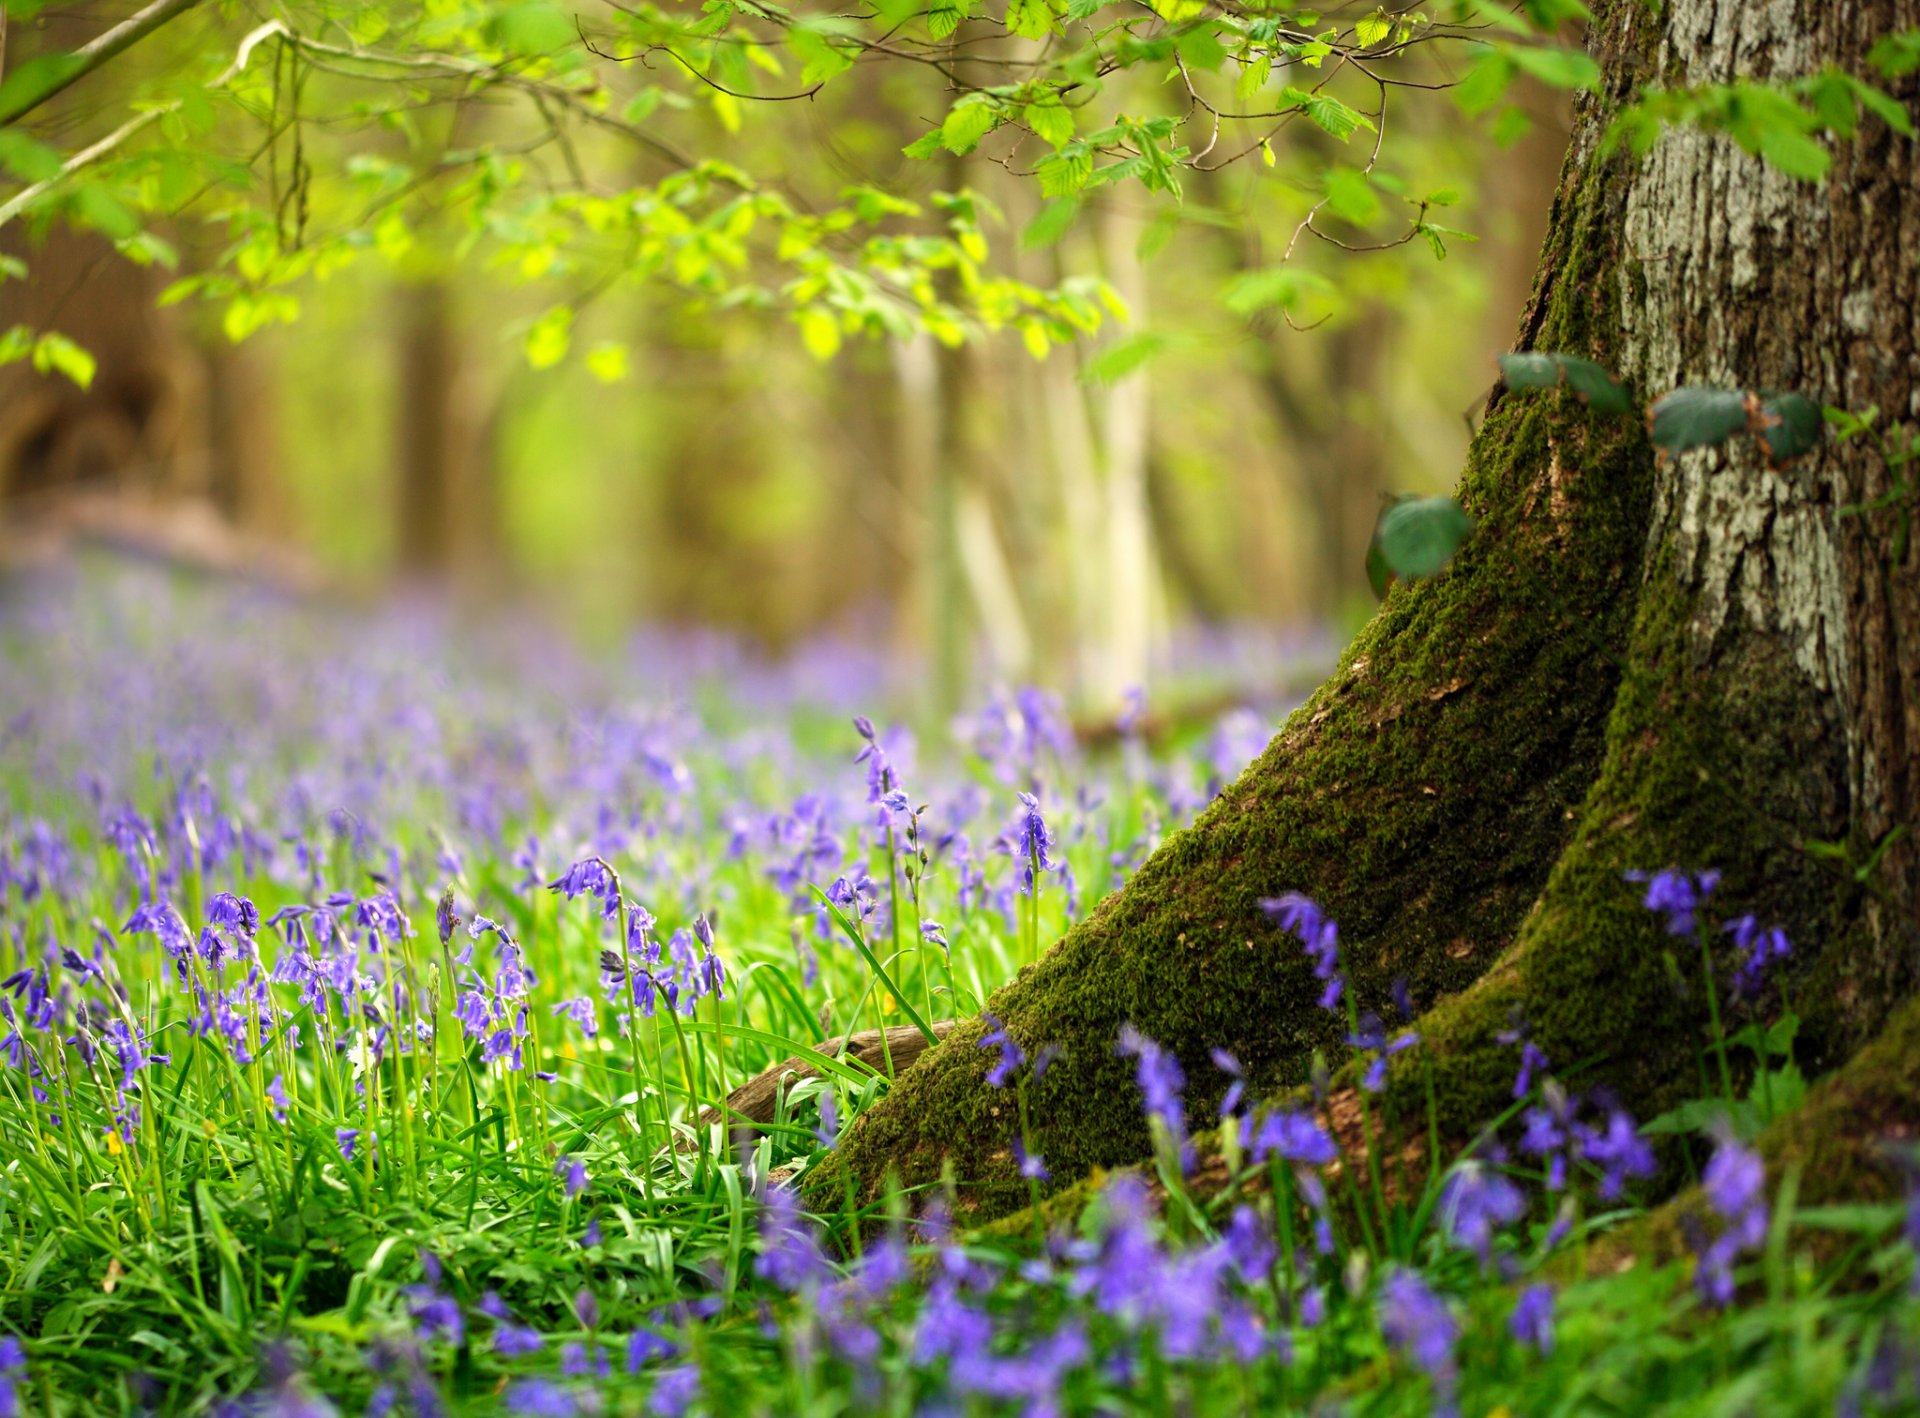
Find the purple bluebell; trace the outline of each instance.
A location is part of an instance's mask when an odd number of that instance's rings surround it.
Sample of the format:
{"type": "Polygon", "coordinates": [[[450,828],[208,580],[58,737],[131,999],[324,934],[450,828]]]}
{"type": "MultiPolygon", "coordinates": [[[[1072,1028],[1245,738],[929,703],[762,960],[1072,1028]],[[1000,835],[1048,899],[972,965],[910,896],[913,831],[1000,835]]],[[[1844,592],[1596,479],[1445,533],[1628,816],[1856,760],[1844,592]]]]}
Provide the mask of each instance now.
{"type": "Polygon", "coordinates": [[[1608,1201],[1620,1198],[1628,1178],[1645,1178],[1653,1175],[1656,1164],[1652,1149],[1641,1136],[1633,1118],[1621,1108],[1610,1109],[1602,1128],[1596,1129],[1583,1124],[1574,1128],[1578,1155],[1603,1170],[1599,1196],[1608,1201]]]}
{"type": "Polygon", "coordinates": [[[1705,1304],[1723,1308],[1732,1302],[1735,1292],[1734,1263],[1745,1253],[1758,1249],[1766,1239],[1769,1215],[1765,1192],[1765,1167],[1759,1155],[1729,1135],[1723,1136],[1701,1177],[1701,1187],[1711,1209],[1720,1217],[1723,1224],[1719,1234],[1699,1250],[1695,1284],[1705,1304]]]}
{"type": "Polygon", "coordinates": [[[682,1418],[698,1397],[700,1386],[700,1374],[697,1368],[690,1365],[659,1371],[647,1400],[647,1412],[655,1418],[682,1418]]]}
{"type": "Polygon", "coordinates": [[[1339,969],[1338,926],[1310,898],[1299,892],[1290,892],[1280,897],[1262,899],[1260,904],[1264,912],[1284,929],[1298,937],[1314,965],[1314,976],[1325,985],[1319,1002],[1322,1008],[1331,1010],[1337,1007],[1345,989],[1345,980],[1339,969]]]}
{"type": "Polygon", "coordinates": [[[588,1171],[582,1158],[569,1156],[558,1159],[554,1164],[554,1174],[562,1179],[565,1193],[568,1199],[574,1199],[587,1189],[590,1180],[588,1171]]]}
{"type": "Polygon", "coordinates": [[[1122,1025],[1117,1046],[1118,1054],[1137,1058],[1136,1080],[1143,1093],[1146,1113],[1161,1121],[1177,1154],[1182,1174],[1190,1172],[1193,1164],[1192,1150],[1188,1142],[1182,1096],[1186,1078],[1177,1057],[1129,1024],[1122,1025]]]}
{"type": "Polygon", "coordinates": [[[1753,915],[1745,915],[1725,923],[1725,928],[1745,956],[1736,971],[1733,982],[1735,991],[1742,998],[1752,1000],[1761,994],[1772,966],[1791,957],[1791,945],[1783,929],[1778,926],[1762,928],[1753,915]]]}
{"type": "Polygon", "coordinates": [[[1038,1151],[1030,1151],[1023,1139],[1017,1137],[1012,1140],[1012,1153],[1022,1177],[1031,1181],[1045,1182],[1049,1180],[1051,1175],[1038,1151]]]}
{"type": "Polygon", "coordinates": [[[1551,1353],[1554,1343],[1554,1319],[1555,1297],[1551,1286],[1543,1283],[1530,1286],[1521,1292],[1509,1319],[1509,1331],[1515,1340],[1534,1349],[1543,1356],[1551,1353]]]}
{"type": "Polygon", "coordinates": [[[814,1134],[821,1146],[830,1149],[838,1144],[839,1124],[836,1094],[830,1088],[821,1092],[818,1097],[819,1122],[814,1134]]]}
{"type": "Polygon", "coordinates": [[[1459,1325],[1448,1306],[1415,1272],[1398,1268],[1383,1283],[1379,1303],[1379,1316],[1383,1334],[1390,1345],[1413,1365],[1431,1377],[1442,1403],[1449,1406],[1455,1372],[1454,1347],[1459,1335],[1459,1325]]]}
{"type": "Polygon", "coordinates": [[[574,1418],[580,1411],[578,1401],[568,1389],[550,1380],[539,1378],[524,1378],[515,1381],[506,1389],[501,1401],[506,1411],[516,1418],[574,1418]]]}
{"type": "Polygon", "coordinates": [[[1377,1014],[1369,1012],[1361,1018],[1358,1031],[1347,1035],[1348,1046],[1374,1054],[1362,1078],[1362,1086],[1370,1093],[1379,1093],[1384,1086],[1389,1058],[1418,1045],[1420,1039],[1418,1033],[1406,1031],[1391,1040],[1387,1036],[1384,1023],[1377,1014]]]}
{"type": "Polygon", "coordinates": [[[801,1212],[796,1194],[787,1187],[771,1186],[763,1199],[759,1223],[760,1252],[754,1272],[774,1285],[791,1293],[814,1290],[831,1277],[831,1268],[808,1219],[801,1212]]]}
{"type": "Polygon", "coordinates": [[[1694,873],[1670,869],[1657,872],[1629,871],[1624,874],[1626,881],[1646,884],[1643,904],[1649,911],[1666,916],[1667,933],[1678,936],[1687,936],[1695,933],[1696,913],[1702,909],[1721,879],[1720,872],[1711,870],[1694,873]]]}
{"type": "Polygon", "coordinates": [[[1214,1047],[1210,1052],[1212,1063],[1232,1080],[1219,1107],[1219,1115],[1224,1118],[1235,1114],[1244,1096],[1246,1087],[1244,1071],[1238,1059],[1229,1051],[1214,1047]]]}
{"type": "Polygon", "coordinates": [[[978,1042],[976,1047],[981,1049],[998,1048],[999,1056],[986,1075],[986,1081],[995,1089],[1004,1088],[1025,1060],[1025,1053],[1012,1038],[1003,1022],[991,1013],[982,1015],[983,1022],[992,1027],[978,1042]]]}
{"type": "Polygon", "coordinates": [[[273,1115],[276,1121],[282,1123],[286,1122],[290,1106],[290,1102],[284,1087],[282,1075],[277,1072],[265,1090],[266,1096],[273,1106],[273,1115]]]}
{"type": "Polygon", "coordinates": [[[1336,1144],[1311,1115],[1303,1110],[1283,1109],[1270,1112],[1263,1116],[1256,1128],[1249,1149],[1250,1160],[1259,1165],[1272,1157],[1310,1167],[1330,1166],[1339,1156],[1336,1144]]]}
{"type": "Polygon", "coordinates": [[[1473,1251],[1484,1265],[1489,1258],[1495,1233],[1526,1215],[1527,1205],[1524,1194],[1504,1175],[1480,1163],[1471,1161],[1461,1164],[1443,1185],[1439,1199],[1440,1216],[1451,1240],[1473,1251]]]}
{"type": "Polygon", "coordinates": [[[634,1330],[629,1337],[626,1354],[626,1372],[631,1375],[637,1375],[648,1363],[671,1358],[679,1352],[679,1346],[651,1328],[641,1327],[634,1330]]]}
{"type": "Polygon", "coordinates": [[[1037,797],[1032,793],[1021,791],[1019,795],[1021,809],[1014,836],[1014,854],[1018,860],[1022,895],[1034,895],[1038,874],[1052,870],[1054,865],[1050,853],[1055,840],[1042,814],[1037,797]]]}

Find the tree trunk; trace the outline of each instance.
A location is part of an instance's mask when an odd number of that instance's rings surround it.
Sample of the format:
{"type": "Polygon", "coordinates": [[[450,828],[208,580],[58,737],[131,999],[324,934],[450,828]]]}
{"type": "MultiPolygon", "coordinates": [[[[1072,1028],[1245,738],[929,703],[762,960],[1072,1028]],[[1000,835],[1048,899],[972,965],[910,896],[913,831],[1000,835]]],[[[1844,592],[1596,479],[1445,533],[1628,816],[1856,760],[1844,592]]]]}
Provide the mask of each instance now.
{"type": "MultiPolygon", "coordinates": [[[[1065,1054],[1029,1092],[1037,1146],[1059,1184],[1147,1153],[1138,1091],[1113,1042],[1126,1021],[1176,1050],[1189,1076],[1188,1110],[1204,1119],[1226,1085],[1207,1049],[1234,1051],[1262,1090],[1301,1084],[1316,1048],[1340,1062],[1346,1020],[1327,1011],[1299,944],[1264,918],[1259,898],[1304,890],[1341,922],[1344,964],[1361,1007],[1389,1015],[1390,982],[1404,975],[1423,1009],[1421,1051],[1399,1056],[1388,1080],[1399,1115],[1425,1117],[1424,1057],[1432,1063],[1443,1129],[1463,1136],[1509,1103],[1517,1050],[1497,1037],[1521,1017],[1553,1060],[1643,1111],[1693,1091],[1703,992],[1676,990],[1666,956],[1675,946],[1622,873],[1671,866],[1721,869],[1712,919],[1747,913],[1784,924],[1797,945],[1788,975],[1809,1071],[1848,1058],[1911,992],[1920,962],[1920,836],[1895,834],[1915,823],[1920,699],[1920,577],[1890,513],[1840,518],[1838,510],[1888,491],[1893,474],[1862,442],[1831,445],[1784,472],[1769,471],[1748,440],[1657,464],[1636,419],[1594,415],[1566,394],[1494,392],[1460,487],[1479,530],[1444,574],[1395,589],[1325,684],[1235,785],[988,1005],[1023,1046],[1062,1045],[1065,1054]]],[[[1719,138],[1675,132],[1643,159],[1600,151],[1609,120],[1642,84],[1790,78],[1832,64],[1859,74],[1875,40],[1920,22],[1920,0],[1672,0],[1599,3],[1590,33],[1606,84],[1580,105],[1521,343],[1600,360],[1650,399],[1683,382],[1802,391],[1826,403],[1911,417],[1920,393],[1914,251],[1920,244],[1920,168],[1913,145],[1871,120],[1819,185],[1791,182],[1719,138]]],[[[1027,1196],[1009,1155],[1016,1109],[987,1085],[977,1020],[928,1053],[856,1125],[812,1185],[839,1198],[847,1172],[870,1198],[890,1167],[911,1187],[951,1164],[975,1217],[1009,1209],[1027,1196]]]]}

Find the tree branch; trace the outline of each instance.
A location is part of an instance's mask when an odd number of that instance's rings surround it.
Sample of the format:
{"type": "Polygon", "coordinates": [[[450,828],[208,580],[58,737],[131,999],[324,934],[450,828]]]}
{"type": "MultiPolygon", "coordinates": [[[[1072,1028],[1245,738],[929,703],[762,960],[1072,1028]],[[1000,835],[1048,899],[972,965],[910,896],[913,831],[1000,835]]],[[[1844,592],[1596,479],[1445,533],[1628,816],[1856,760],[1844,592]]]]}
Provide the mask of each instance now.
{"type": "Polygon", "coordinates": [[[200,0],[156,0],[151,4],[66,57],[66,62],[49,70],[43,80],[0,104],[0,125],[13,123],[120,54],[170,21],[198,4],[200,0]]]}

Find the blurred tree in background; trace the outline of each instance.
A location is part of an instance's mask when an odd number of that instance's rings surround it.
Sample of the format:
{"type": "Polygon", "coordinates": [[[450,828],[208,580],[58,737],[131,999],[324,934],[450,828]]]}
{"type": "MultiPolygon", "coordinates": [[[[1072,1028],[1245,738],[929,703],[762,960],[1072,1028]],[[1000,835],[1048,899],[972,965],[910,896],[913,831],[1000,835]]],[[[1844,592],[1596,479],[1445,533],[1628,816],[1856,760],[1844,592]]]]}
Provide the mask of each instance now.
{"type": "Polygon", "coordinates": [[[979,648],[994,674],[1050,679],[1108,706],[1141,681],[1170,627],[1188,620],[1350,625],[1368,599],[1361,562],[1385,495],[1446,490],[1524,294],[1565,136],[1564,91],[1590,79],[1585,57],[1543,38],[1576,4],[1122,6],[1015,4],[1007,13],[889,3],[845,15],[728,3],[560,8],[542,1],[406,4],[51,6],[8,0],[0,236],[9,257],[0,467],[11,522],[80,487],[205,504],[246,532],[307,547],[330,576],[350,585],[399,574],[491,597],[511,588],[550,598],[590,629],[642,616],[730,626],[784,646],[823,626],[856,627],[928,657],[936,698],[950,705],[979,648]]]}

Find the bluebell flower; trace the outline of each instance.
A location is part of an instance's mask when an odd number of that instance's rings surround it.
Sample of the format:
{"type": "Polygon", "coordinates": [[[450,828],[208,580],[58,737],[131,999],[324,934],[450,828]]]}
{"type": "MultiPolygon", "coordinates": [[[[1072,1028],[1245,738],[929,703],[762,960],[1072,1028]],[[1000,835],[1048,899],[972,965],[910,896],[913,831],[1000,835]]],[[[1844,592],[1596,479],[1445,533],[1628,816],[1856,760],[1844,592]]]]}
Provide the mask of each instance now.
{"type": "Polygon", "coordinates": [[[1531,1347],[1543,1356],[1551,1353],[1554,1342],[1554,1291],[1548,1284],[1535,1284],[1522,1291],[1510,1316],[1509,1331],[1517,1342],[1531,1347]]]}
{"type": "Polygon", "coordinates": [[[1643,903],[1648,910],[1665,916],[1667,933],[1678,936],[1692,935],[1695,930],[1695,914],[1703,907],[1721,879],[1721,873],[1711,870],[1693,873],[1670,869],[1650,874],[1643,871],[1629,871],[1623,874],[1626,880],[1647,885],[1643,903]]]}
{"type": "Polygon", "coordinates": [[[1037,1151],[1029,1151],[1024,1141],[1016,1136],[1012,1143],[1012,1154],[1018,1166],[1019,1173],[1023,1178],[1040,1182],[1048,1182],[1051,1174],[1045,1166],[1043,1158],[1037,1151]]]}
{"type": "Polygon", "coordinates": [[[1413,1365],[1431,1377],[1443,1404],[1449,1406],[1455,1373],[1454,1349],[1459,1333],[1459,1324],[1443,1300],[1412,1271],[1397,1268],[1382,1285],[1379,1308],[1382,1331],[1389,1344],[1413,1365]]]}
{"type": "Polygon", "coordinates": [[[1651,1177],[1655,1170],[1655,1159],[1651,1148],[1640,1135],[1637,1125],[1629,1113],[1616,1108],[1609,1111],[1603,1128],[1598,1130],[1582,1125],[1575,1128],[1577,1148],[1583,1159],[1601,1168],[1603,1175],[1598,1195],[1604,1200],[1615,1200],[1623,1193],[1626,1179],[1651,1177]]]}
{"type": "Polygon", "coordinates": [[[1031,896],[1035,892],[1037,875],[1054,869],[1050,853],[1054,840],[1041,812],[1037,798],[1034,794],[1022,791],[1018,794],[1022,807],[1014,836],[1015,853],[1020,863],[1021,894],[1031,896]]]}
{"type": "Polygon", "coordinates": [[[631,1375],[638,1375],[647,1364],[660,1360],[671,1358],[679,1352],[679,1346],[652,1329],[643,1327],[635,1329],[629,1337],[626,1356],[626,1372],[631,1375]]]}
{"type": "Polygon", "coordinates": [[[814,1134],[821,1146],[830,1149],[837,1145],[839,1125],[836,1095],[830,1088],[818,1094],[818,1105],[819,1121],[814,1134]]]}
{"type": "Polygon", "coordinates": [[[277,1072],[265,1090],[265,1094],[273,1106],[273,1116],[277,1122],[283,1123],[287,1120],[290,1102],[284,1087],[282,1075],[277,1072]]]}
{"type": "Polygon", "coordinates": [[[1249,1149],[1249,1159],[1257,1165],[1272,1157],[1310,1167],[1328,1166],[1338,1158],[1338,1147],[1311,1115],[1302,1110],[1285,1109],[1267,1113],[1256,1127],[1249,1149]]]}
{"type": "Polygon", "coordinates": [[[760,1254],[755,1264],[756,1275],[791,1293],[815,1289],[831,1277],[831,1268],[810,1223],[801,1213],[797,1197],[790,1188],[771,1186],[763,1199],[759,1221],[760,1254]]]}
{"type": "Polygon", "coordinates": [[[1339,968],[1338,927],[1311,899],[1299,892],[1290,892],[1280,897],[1262,899],[1260,904],[1264,912],[1284,929],[1298,937],[1314,965],[1314,976],[1326,985],[1319,1002],[1322,1008],[1331,1010],[1337,1008],[1346,984],[1339,968]]]}
{"type": "Polygon", "coordinates": [[[502,1400],[506,1411],[518,1418],[574,1418],[579,1411],[578,1402],[569,1390],[550,1380],[538,1378],[524,1378],[515,1381],[506,1390],[502,1400]]]}
{"type": "Polygon", "coordinates": [[[1245,1094],[1245,1077],[1243,1068],[1236,1057],[1228,1051],[1220,1048],[1210,1049],[1211,1061],[1232,1080],[1219,1106],[1219,1115],[1223,1118],[1233,1115],[1237,1110],[1245,1094]]]}
{"type": "Polygon", "coordinates": [[[1701,1177],[1702,1190],[1712,1210],[1723,1220],[1721,1232],[1700,1250],[1695,1283],[1705,1303],[1721,1308],[1731,1303],[1734,1295],[1733,1263],[1744,1253],[1758,1249],[1765,1242],[1770,1214],[1765,1195],[1765,1168],[1760,1156],[1728,1135],[1722,1138],[1701,1177]]]}
{"type": "Polygon", "coordinates": [[[554,1174],[562,1179],[566,1196],[570,1199],[578,1197],[589,1185],[589,1174],[583,1160],[577,1157],[562,1157],[554,1163],[554,1174]]]}
{"type": "Polygon", "coordinates": [[[1736,993],[1747,1000],[1757,999],[1763,989],[1767,975],[1773,965],[1790,957],[1791,945],[1784,931],[1778,926],[1762,928],[1754,916],[1746,915],[1725,923],[1724,929],[1733,936],[1736,944],[1746,955],[1736,971],[1733,982],[1736,993]]]}
{"type": "Polygon", "coordinates": [[[1002,1020],[989,1013],[982,1016],[983,1021],[992,1027],[977,1043],[976,1047],[981,1049],[998,1048],[1000,1055],[986,1075],[986,1081],[995,1089],[1004,1088],[1025,1060],[1024,1052],[1012,1038],[1002,1020]]]}
{"type": "Polygon", "coordinates": [[[1389,1058],[1418,1045],[1420,1039],[1417,1033],[1408,1030],[1390,1041],[1386,1035],[1384,1023],[1377,1014],[1369,1012],[1361,1018],[1358,1032],[1348,1034],[1347,1041],[1350,1046],[1374,1054],[1362,1079],[1362,1086],[1370,1093],[1379,1093],[1384,1086],[1389,1058]]]}
{"type": "Polygon", "coordinates": [[[337,1146],[344,1160],[350,1163],[354,1160],[357,1142],[360,1135],[360,1129],[344,1128],[336,1128],[335,1133],[337,1146]]]}
{"type": "Polygon", "coordinates": [[[1176,1151],[1183,1174],[1191,1171],[1194,1158],[1187,1137],[1182,1098],[1185,1080],[1178,1058],[1129,1024],[1121,1026],[1116,1052],[1137,1058],[1136,1080],[1143,1093],[1146,1113],[1162,1122],[1176,1151]]]}
{"type": "Polygon", "coordinates": [[[680,1418],[692,1405],[698,1395],[700,1384],[699,1370],[691,1365],[659,1371],[647,1401],[648,1411],[655,1418],[680,1418]]]}
{"type": "Polygon", "coordinates": [[[1505,1176],[1475,1161],[1463,1163],[1443,1185],[1439,1199],[1440,1216],[1451,1240],[1474,1251],[1484,1265],[1488,1259],[1495,1232],[1523,1218],[1528,1208],[1524,1194],[1505,1176]]]}
{"type": "Polygon", "coordinates": [[[533,1328],[508,1320],[496,1321],[492,1342],[493,1352],[501,1358],[510,1359],[525,1357],[540,1351],[544,1345],[544,1336],[533,1328]]]}
{"type": "Polygon", "coordinates": [[[597,1010],[592,999],[586,995],[561,1001],[551,1008],[550,1014],[572,1020],[587,1038],[597,1037],[598,1018],[597,1010]]]}

